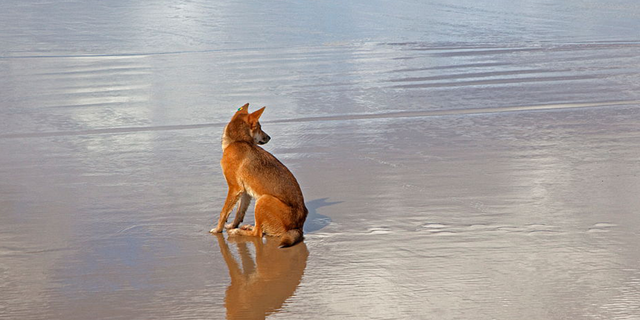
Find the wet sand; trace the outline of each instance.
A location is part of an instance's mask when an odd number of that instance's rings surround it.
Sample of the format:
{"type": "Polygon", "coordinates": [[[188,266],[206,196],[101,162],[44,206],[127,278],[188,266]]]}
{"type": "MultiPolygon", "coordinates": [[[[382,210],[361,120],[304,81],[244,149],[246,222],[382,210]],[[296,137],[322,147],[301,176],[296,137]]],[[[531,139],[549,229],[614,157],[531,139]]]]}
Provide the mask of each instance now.
{"type": "Polygon", "coordinates": [[[66,1],[10,1],[0,3],[0,214],[0,318],[7,319],[429,319],[640,319],[640,310],[640,40],[640,9],[634,2],[572,1],[558,4],[541,1],[524,5],[477,1],[394,2],[242,3],[213,4],[203,1],[145,3],[66,1]],[[264,147],[287,165],[300,181],[309,211],[304,244],[282,251],[274,241],[210,234],[227,191],[219,166],[221,130],[238,106],[248,102],[255,108],[267,104],[261,126],[273,139],[264,147]]]}

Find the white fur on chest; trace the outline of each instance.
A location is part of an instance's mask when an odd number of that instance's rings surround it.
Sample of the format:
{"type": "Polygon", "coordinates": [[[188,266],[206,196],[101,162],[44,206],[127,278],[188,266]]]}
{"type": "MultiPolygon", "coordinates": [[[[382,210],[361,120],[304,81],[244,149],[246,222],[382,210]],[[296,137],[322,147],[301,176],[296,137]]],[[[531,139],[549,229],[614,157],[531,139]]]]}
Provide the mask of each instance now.
{"type": "Polygon", "coordinates": [[[227,135],[226,133],[228,124],[224,129],[221,143],[222,145],[222,149],[223,151],[230,145],[232,141],[231,140],[227,135]]]}

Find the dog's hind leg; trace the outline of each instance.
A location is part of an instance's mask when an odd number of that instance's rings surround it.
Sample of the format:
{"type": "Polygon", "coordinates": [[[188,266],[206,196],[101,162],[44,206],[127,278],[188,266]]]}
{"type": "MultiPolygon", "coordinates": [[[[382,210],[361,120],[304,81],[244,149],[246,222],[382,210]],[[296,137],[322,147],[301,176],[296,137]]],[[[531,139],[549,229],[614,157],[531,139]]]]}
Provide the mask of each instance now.
{"type": "Polygon", "coordinates": [[[225,226],[226,229],[233,229],[238,228],[238,227],[243,220],[245,216],[245,214],[249,206],[251,201],[251,197],[248,193],[244,192],[243,192],[240,198],[240,200],[236,213],[233,223],[227,224],[225,226]]]}
{"type": "Polygon", "coordinates": [[[293,224],[289,223],[293,216],[293,208],[284,203],[280,200],[274,197],[265,194],[256,201],[255,214],[255,218],[256,224],[253,228],[249,227],[237,229],[233,229],[230,233],[235,234],[261,237],[263,233],[269,236],[282,236],[281,239],[280,247],[287,247],[295,244],[302,240],[302,230],[293,224]]]}
{"type": "Polygon", "coordinates": [[[260,206],[256,202],[256,225],[260,215],[261,220],[260,224],[267,235],[276,236],[280,236],[280,248],[292,246],[299,242],[303,239],[302,234],[303,234],[301,226],[298,226],[296,216],[297,218],[296,210],[275,197],[267,196],[260,197],[261,202],[260,206]]]}
{"type": "Polygon", "coordinates": [[[230,234],[244,235],[249,236],[262,237],[265,232],[269,235],[278,235],[284,232],[281,220],[278,218],[281,214],[281,210],[287,210],[289,207],[276,198],[268,195],[264,195],[256,200],[255,209],[255,226],[243,226],[240,228],[229,230],[230,234]]]}

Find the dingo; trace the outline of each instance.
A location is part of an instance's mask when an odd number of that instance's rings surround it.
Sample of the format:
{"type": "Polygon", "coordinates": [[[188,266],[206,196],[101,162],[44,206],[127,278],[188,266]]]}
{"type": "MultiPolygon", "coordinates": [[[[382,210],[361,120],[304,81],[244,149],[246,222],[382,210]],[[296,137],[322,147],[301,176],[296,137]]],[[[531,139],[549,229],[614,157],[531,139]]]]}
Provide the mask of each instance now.
{"type": "Polygon", "coordinates": [[[265,108],[264,107],[252,113],[247,112],[249,104],[245,104],[235,114],[224,130],[222,141],[223,155],[221,161],[222,170],[229,188],[227,197],[216,228],[212,229],[210,233],[220,233],[226,227],[230,234],[236,234],[260,237],[264,235],[281,236],[280,247],[292,246],[303,239],[303,225],[308,213],[299,184],[291,172],[278,160],[271,154],[258,146],[266,143],[270,140],[269,136],[261,130],[259,119],[265,108]],[[243,219],[252,197],[256,199],[255,210],[255,226],[246,225],[238,228],[243,219]],[[233,224],[224,226],[237,201],[240,201],[233,224]]]}

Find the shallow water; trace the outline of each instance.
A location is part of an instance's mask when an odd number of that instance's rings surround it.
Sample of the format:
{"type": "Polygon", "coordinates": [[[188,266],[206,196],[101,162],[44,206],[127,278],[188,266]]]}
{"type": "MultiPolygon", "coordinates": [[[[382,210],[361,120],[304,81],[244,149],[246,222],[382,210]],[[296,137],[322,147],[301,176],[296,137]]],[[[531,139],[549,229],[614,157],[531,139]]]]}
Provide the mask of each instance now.
{"type": "Polygon", "coordinates": [[[244,2],[166,1],[151,3],[124,1],[8,1],[0,5],[0,318],[13,319],[256,319],[640,319],[640,129],[640,6],[632,1],[537,1],[526,4],[502,1],[412,1],[244,2]],[[273,139],[265,147],[287,165],[299,179],[309,210],[304,244],[285,250],[276,249],[276,241],[209,235],[227,191],[219,166],[221,130],[237,107],[247,102],[268,106],[261,123],[273,139]]]}

